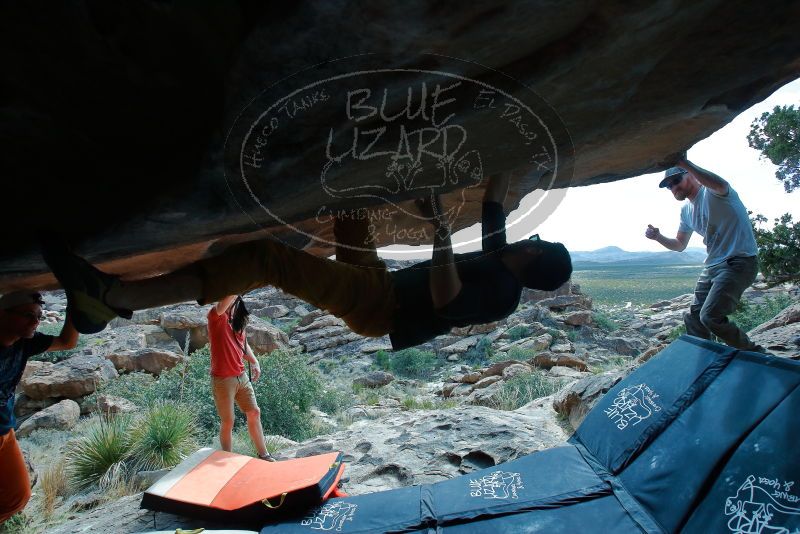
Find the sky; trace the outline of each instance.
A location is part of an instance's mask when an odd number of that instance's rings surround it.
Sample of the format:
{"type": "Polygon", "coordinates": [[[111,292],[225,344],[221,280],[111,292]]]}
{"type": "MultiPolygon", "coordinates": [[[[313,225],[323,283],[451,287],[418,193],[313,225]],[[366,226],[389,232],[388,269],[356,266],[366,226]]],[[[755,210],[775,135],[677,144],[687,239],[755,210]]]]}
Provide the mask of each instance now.
{"type": "MultiPolygon", "coordinates": [[[[538,232],[543,239],[562,242],[571,251],[589,251],[613,245],[628,251],[665,251],[658,243],[643,237],[648,223],[658,228],[667,236],[674,237],[677,231],[681,204],[667,190],[656,187],[664,172],[660,172],[604,184],[570,188],[554,213],[535,229],[523,223],[507,230],[508,241],[514,241],[538,232]]],[[[788,212],[797,220],[800,216],[800,190],[788,194],[775,176],[775,165],[759,156],[759,152],[749,147],[746,138],[753,120],[778,105],[800,105],[800,80],[795,80],[781,88],[765,100],[744,111],[729,124],[694,145],[688,152],[688,160],[725,178],[738,193],[747,209],[764,215],[770,220],[788,212]]],[[[430,248],[393,247],[381,249],[381,256],[400,259],[430,256],[430,248]]],[[[461,242],[479,235],[477,225],[453,234],[453,242],[461,242]]],[[[688,247],[704,247],[701,236],[693,234],[688,247]]],[[[456,251],[475,250],[480,247],[476,241],[474,246],[456,251]]],[[[512,212],[507,220],[514,221],[516,212],[512,212]]],[[[519,209],[525,209],[524,198],[519,209]]]]}

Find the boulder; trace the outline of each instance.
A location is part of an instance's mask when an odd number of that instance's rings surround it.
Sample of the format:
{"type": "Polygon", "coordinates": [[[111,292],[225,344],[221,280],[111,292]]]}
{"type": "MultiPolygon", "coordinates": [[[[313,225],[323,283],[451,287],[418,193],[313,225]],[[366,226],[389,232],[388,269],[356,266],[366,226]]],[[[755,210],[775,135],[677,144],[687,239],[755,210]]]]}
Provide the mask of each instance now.
{"type": "Polygon", "coordinates": [[[251,316],[246,329],[247,341],[254,353],[259,354],[269,353],[275,350],[284,349],[288,348],[289,339],[286,333],[268,322],[256,317],[251,316]]]}
{"type": "Polygon", "coordinates": [[[478,406],[487,406],[494,407],[496,404],[496,397],[502,389],[503,384],[501,379],[483,388],[474,389],[463,401],[467,404],[478,406]]]}
{"type": "Polygon", "coordinates": [[[474,391],[479,389],[483,389],[503,380],[503,375],[493,375],[491,376],[487,376],[483,378],[477,382],[472,386],[472,390],[474,391]]]}
{"type": "Polygon", "coordinates": [[[306,352],[312,352],[325,349],[331,349],[363,338],[345,326],[341,325],[335,325],[318,328],[311,328],[313,323],[300,332],[296,329],[293,339],[300,346],[304,348],[306,352]]]}
{"type": "Polygon", "coordinates": [[[592,298],[584,295],[561,295],[542,300],[537,304],[555,311],[563,311],[569,309],[573,309],[590,310],[592,307],[592,298]]]}
{"type": "Polygon", "coordinates": [[[317,309],[303,315],[297,325],[296,330],[302,331],[308,326],[315,322],[318,319],[322,317],[329,317],[335,320],[337,319],[334,316],[330,315],[324,310],[317,309]]]}
{"type": "Polygon", "coordinates": [[[575,326],[586,326],[592,324],[592,311],[577,311],[568,314],[564,317],[563,322],[568,325],[575,326]]]}
{"type": "Polygon", "coordinates": [[[451,329],[451,334],[462,337],[467,336],[492,333],[496,329],[500,323],[496,321],[490,323],[467,326],[468,327],[458,327],[451,329]]]}
{"type": "Polygon", "coordinates": [[[547,332],[540,335],[521,341],[517,346],[523,349],[527,349],[536,351],[547,350],[551,345],[553,341],[553,336],[547,332]]]}
{"type": "Polygon", "coordinates": [[[473,384],[478,382],[482,378],[482,373],[476,371],[473,371],[460,375],[460,379],[456,381],[466,384],[473,384]]]}
{"type": "Polygon", "coordinates": [[[32,399],[23,393],[20,393],[15,396],[14,412],[17,418],[24,418],[32,414],[59,402],[59,400],[54,398],[36,399],[32,399]]]}
{"type": "Polygon", "coordinates": [[[507,380],[515,376],[523,374],[530,374],[533,370],[531,366],[524,363],[514,364],[507,367],[502,371],[502,379],[507,380]]]}
{"type": "Polygon", "coordinates": [[[111,379],[116,378],[118,374],[112,363],[106,359],[95,355],[78,355],[41,370],[21,381],[24,394],[33,399],[42,399],[50,397],[75,399],[94,392],[97,386],[111,379]]]}
{"type": "Polygon", "coordinates": [[[382,350],[388,352],[392,350],[392,346],[390,342],[386,341],[387,342],[373,342],[367,343],[361,346],[361,352],[368,354],[374,353],[382,350]]]}
{"type": "Polygon", "coordinates": [[[291,312],[287,306],[280,304],[263,307],[259,313],[271,319],[275,319],[283,317],[289,314],[291,312]]]}
{"type": "Polygon", "coordinates": [[[631,337],[606,336],[598,339],[597,343],[602,346],[618,354],[625,356],[635,356],[647,348],[647,343],[644,339],[631,337]]]}
{"type": "Polygon", "coordinates": [[[117,370],[123,372],[145,371],[156,376],[160,375],[164,371],[172,368],[185,360],[185,356],[181,353],[177,353],[164,349],[160,350],[158,349],[145,348],[136,350],[123,350],[105,355],[107,359],[112,362],[117,370]]]}
{"type": "Polygon", "coordinates": [[[462,396],[468,395],[473,389],[471,384],[457,383],[448,383],[443,386],[442,391],[442,395],[444,398],[462,396]]]}
{"type": "MultiPolygon", "coordinates": [[[[53,363],[44,361],[28,360],[24,369],[20,381],[32,375],[41,370],[51,367],[53,363]]],[[[21,391],[21,382],[16,385],[16,391],[21,391]]]]}
{"type": "Polygon", "coordinates": [[[618,371],[588,376],[566,386],[553,397],[553,408],[560,415],[568,420],[573,428],[576,430],[587,414],[595,405],[609,390],[626,376],[630,371],[618,371]]]}
{"type": "Polygon", "coordinates": [[[787,307],[772,319],[767,321],[751,330],[748,334],[749,336],[755,335],[780,327],[796,323],[800,323],[800,301],[787,307]]]}
{"type": "Polygon", "coordinates": [[[520,364],[524,363],[517,360],[508,360],[497,362],[491,365],[481,373],[482,378],[494,376],[502,376],[502,373],[505,368],[515,364],[520,364]]]}
{"type": "Polygon", "coordinates": [[[353,380],[353,384],[368,388],[378,388],[387,385],[393,381],[394,377],[391,373],[380,371],[375,371],[353,380]]]}
{"type": "Polygon", "coordinates": [[[133,403],[126,399],[111,395],[101,394],[96,396],[96,403],[90,403],[89,407],[91,411],[98,411],[103,414],[109,414],[132,413],[138,411],[138,407],[133,403]]]}
{"type": "Polygon", "coordinates": [[[562,341],[554,344],[550,346],[550,351],[556,354],[560,354],[573,353],[574,351],[574,346],[571,342],[567,341],[562,341]]]}
{"type": "Polygon", "coordinates": [[[440,352],[446,354],[460,354],[465,352],[477,344],[484,335],[474,335],[460,340],[454,343],[440,349],[440,352]]]}
{"type": "Polygon", "coordinates": [[[554,366],[548,371],[551,376],[559,378],[576,379],[586,376],[586,373],[579,371],[569,367],[558,366],[554,366]]]}
{"type": "Polygon", "coordinates": [[[80,416],[80,407],[77,402],[69,399],[65,399],[45,409],[34,414],[23,422],[16,432],[19,437],[28,437],[33,431],[41,429],[48,429],[67,430],[72,428],[77,422],[80,416]]]}
{"type": "Polygon", "coordinates": [[[551,352],[543,352],[536,355],[528,361],[530,364],[536,367],[548,370],[555,366],[567,367],[581,371],[588,371],[588,367],[585,361],[572,354],[555,354],[551,352]]]}

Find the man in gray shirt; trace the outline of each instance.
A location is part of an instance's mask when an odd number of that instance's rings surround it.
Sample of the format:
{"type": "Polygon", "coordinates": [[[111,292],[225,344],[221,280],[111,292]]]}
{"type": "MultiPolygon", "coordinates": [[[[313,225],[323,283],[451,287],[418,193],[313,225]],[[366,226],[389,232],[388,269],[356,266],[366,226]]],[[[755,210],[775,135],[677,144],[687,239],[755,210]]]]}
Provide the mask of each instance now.
{"type": "Polygon", "coordinates": [[[667,170],[658,187],[669,189],[677,201],[689,200],[682,207],[678,232],[676,238],[669,238],[661,234],[658,228],[648,225],[645,235],[671,250],[684,251],[693,231],[703,236],[707,251],[705,266],[696,284],[694,301],[684,316],[687,333],[705,339],[710,339],[712,333],[732,347],[763,352],[763,348],[755,344],[727,316],[734,312],[744,290],[752,284],[758,272],[757,245],[747,211],[733,188],[721,177],[681,158],[674,167],[667,170]]]}

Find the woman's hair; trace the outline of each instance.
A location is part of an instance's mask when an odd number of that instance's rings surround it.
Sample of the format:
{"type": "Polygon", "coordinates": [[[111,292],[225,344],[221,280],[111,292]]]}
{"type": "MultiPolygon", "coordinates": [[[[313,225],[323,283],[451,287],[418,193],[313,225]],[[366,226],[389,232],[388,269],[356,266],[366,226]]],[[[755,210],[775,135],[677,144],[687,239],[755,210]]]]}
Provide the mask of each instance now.
{"type": "Polygon", "coordinates": [[[249,320],[249,313],[241,296],[237,296],[231,308],[230,321],[231,326],[234,332],[238,333],[243,331],[249,320]]]}

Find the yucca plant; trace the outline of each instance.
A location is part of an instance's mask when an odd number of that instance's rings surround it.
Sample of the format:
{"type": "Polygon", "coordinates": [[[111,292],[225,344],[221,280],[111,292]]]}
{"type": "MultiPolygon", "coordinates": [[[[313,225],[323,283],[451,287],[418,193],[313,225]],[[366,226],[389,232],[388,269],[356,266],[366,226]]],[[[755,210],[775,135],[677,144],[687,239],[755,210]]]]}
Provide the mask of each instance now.
{"type": "Polygon", "coordinates": [[[95,484],[103,488],[117,483],[126,473],[126,459],[129,452],[129,445],[127,434],[131,424],[131,417],[123,415],[115,416],[99,416],[95,422],[87,427],[83,436],[68,443],[66,452],[67,464],[67,472],[72,483],[79,489],[83,489],[95,484]]]}
{"type": "Polygon", "coordinates": [[[128,457],[131,467],[135,472],[156,470],[175,466],[196,449],[197,444],[195,430],[197,424],[193,412],[186,406],[176,403],[157,402],[150,406],[132,428],[130,434],[130,446],[128,457]]]}

